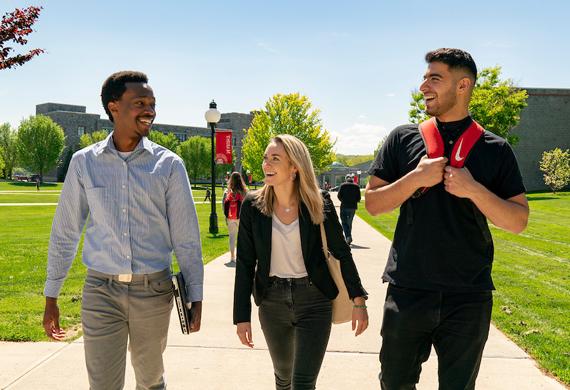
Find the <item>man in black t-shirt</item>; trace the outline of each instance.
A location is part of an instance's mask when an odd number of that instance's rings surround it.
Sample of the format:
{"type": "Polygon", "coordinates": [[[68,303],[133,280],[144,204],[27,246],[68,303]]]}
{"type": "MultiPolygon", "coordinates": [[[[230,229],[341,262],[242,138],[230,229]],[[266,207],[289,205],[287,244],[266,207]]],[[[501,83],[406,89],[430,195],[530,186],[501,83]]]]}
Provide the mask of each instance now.
{"type": "Polygon", "coordinates": [[[458,169],[447,165],[454,143],[472,122],[467,109],[478,71],[470,54],[458,49],[439,49],[426,54],[428,67],[419,90],[424,94],[427,113],[435,118],[445,146],[444,157],[429,158],[417,124],[397,127],[389,136],[369,170],[370,177],[365,194],[365,205],[370,214],[377,215],[400,207],[400,213],[387,265],[382,280],[389,283],[384,309],[382,329],[382,347],[380,352],[381,372],[379,376],[382,389],[413,389],[418,381],[422,363],[428,359],[432,344],[438,355],[439,389],[474,389],[485,343],[487,339],[491,315],[493,286],[491,275],[493,256],[493,243],[487,224],[487,219],[500,228],[518,234],[526,227],[529,211],[521,175],[512,149],[504,139],[486,131],[475,144],[466,158],[464,168],[458,169]],[[422,187],[430,188],[422,196],[412,196],[422,187]]]}
{"type": "Polygon", "coordinates": [[[346,175],[344,183],[340,185],[338,193],[338,198],[341,202],[340,209],[340,215],[341,223],[347,243],[350,245],[353,241],[352,236],[352,224],[354,216],[358,206],[358,203],[361,199],[361,194],[359,186],[355,184],[352,175],[346,175]]]}

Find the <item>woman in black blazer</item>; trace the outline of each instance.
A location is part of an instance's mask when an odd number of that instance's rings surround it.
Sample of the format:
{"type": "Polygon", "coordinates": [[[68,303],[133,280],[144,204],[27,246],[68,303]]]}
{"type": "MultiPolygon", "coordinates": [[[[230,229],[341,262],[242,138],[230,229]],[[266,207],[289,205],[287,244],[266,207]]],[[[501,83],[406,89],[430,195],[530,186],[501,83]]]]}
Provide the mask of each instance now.
{"type": "Polygon", "coordinates": [[[251,328],[251,294],[259,308],[259,318],[273,363],[277,389],[314,389],[331,331],[332,301],[339,292],[328,270],[323,251],[319,225],[323,222],[330,252],[340,261],[342,274],[350,297],[353,301],[352,328],[358,336],[368,327],[368,316],[365,303],[366,293],[362,285],[348,245],[344,239],[335,209],[328,194],[319,190],[308,150],[300,140],[290,135],[280,135],[272,139],[265,152],[262,166],[265,176],[265,185],[259,190],[251,192],[246,196],[241,208],[234,296],[234,320],[240,340],[245,346],[253,347],[251,328]]]}

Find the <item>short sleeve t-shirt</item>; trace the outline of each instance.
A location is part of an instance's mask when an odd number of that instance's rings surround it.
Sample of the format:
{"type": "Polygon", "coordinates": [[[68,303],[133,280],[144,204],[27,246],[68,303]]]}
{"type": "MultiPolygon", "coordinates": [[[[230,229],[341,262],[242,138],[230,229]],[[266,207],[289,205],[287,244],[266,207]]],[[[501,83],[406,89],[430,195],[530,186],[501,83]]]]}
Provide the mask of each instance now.
{"type": "MultiPolygon", "coordinates": [[[[442,182],[417,198],[406,200],[400,208],[400,213],[383,280],[404,287],[440,291],[481,291],[494,289],[491,272],[494,250],[486,219],[470,200],[457,197],[446,192],[442,182]]],[[[476,180],[503,200],[524,193],[525,189],[515,156],[509,144],[504,139],[486,131],[473,147],[464,165],[476,180]]],[[[388,182],[394,182],[415,169],[426,150],[417,125],[404,125],[393,130],[388,137],[370,168],[368,173],[388,182]]],[[[437,122],[444,141],[446,157],[450,155],[454,143],[472,121],[468,116],[463,121],[444,123],[437,122]]]]}

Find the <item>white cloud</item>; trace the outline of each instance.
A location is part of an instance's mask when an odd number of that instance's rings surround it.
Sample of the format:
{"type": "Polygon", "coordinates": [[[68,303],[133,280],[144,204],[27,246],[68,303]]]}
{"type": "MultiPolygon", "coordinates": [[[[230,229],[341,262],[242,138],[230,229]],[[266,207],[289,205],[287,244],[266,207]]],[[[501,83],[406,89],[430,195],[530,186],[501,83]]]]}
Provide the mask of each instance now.
{"type": "Polygon", "coordinates": [[[258,42],[257,45],[260,48],[269,53],[274,54],[279,54],[279,52],[275,49],[269,45],[263,42],[258,42]]]}
{"type": "Polygon", "coordinates": [[[332,138],[337,140],[335,146],[335,151],[340,154],[359,155],[372,154],[381,139],[390,132],[384,127],[385,126],[363,123],[355,123],[349,127],[339,131],[331,131],[332,138]]]}

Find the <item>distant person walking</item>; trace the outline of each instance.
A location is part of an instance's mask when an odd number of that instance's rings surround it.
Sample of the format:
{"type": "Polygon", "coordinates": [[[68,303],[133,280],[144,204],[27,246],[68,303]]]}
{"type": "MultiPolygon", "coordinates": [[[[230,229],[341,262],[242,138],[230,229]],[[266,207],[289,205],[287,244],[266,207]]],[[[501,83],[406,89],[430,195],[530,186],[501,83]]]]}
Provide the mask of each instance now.
{"type": "Polygon", "coordinates": [[[206,189],[206,193],[205,195],[204,202],[209,201],[211,201],[211,193],[210,189],[206,189]]]}
{"type": "Polygon", "coordinates": [[[37,191],[40,191],[40,179],[39,175],[36,179],[36,187],[37,191]]]}
{"type": "Polygon", "coordinates": [[[239,224],[241,205],[246,194],[247,190],[244,180],[239,172],[233,172],[229,178],[227,188],[224,193],[223,200],[224,215],[225,215],[228,228],[229,237],[230,261],[227,265],[234,268],[236,264],[236,246],[239,224]]]}
{"type": "Polygon", "coordinates": [[[349,175],[346,175],[344,183],[340,186],[338,193],[338,198],[341,202],[340,211],[340,218],[346,241],[349,245],[353,242],[352,233],[352,225],[354,216],[358,206],[358,203],[361,199],[361,194],[359,186],[353,182],[353,176],[349,175]]]}
{"type": "Polygon", "coordinates": [[[314,389],[328,342],[331,329],[332,313],[331,300],[337,296],[338,290],[329,272],[323,251],[320,225],[323,225],[331,253],[340,261],[343,277],[350,297],[354,303],[352,314],[352,328],[358,336],[368,327],[368,316],[365,301],[367,294],[362,285],[349,247],[342,238],[342,232],[334,206],[328,193],[320,191],[307,147],[298,139],[290,135],[278,135],[271,140],[265,151],[262,167],[265,177],[262,189],[248,193],[242,207],[237,249],[238,257],[235,280],[234,303],[234,322],[240,342],[249,347],[253,347],[251,320],[251,294],[259,308],[259,318],[273,364],[277,390],[303,390],[314,389]]]}

